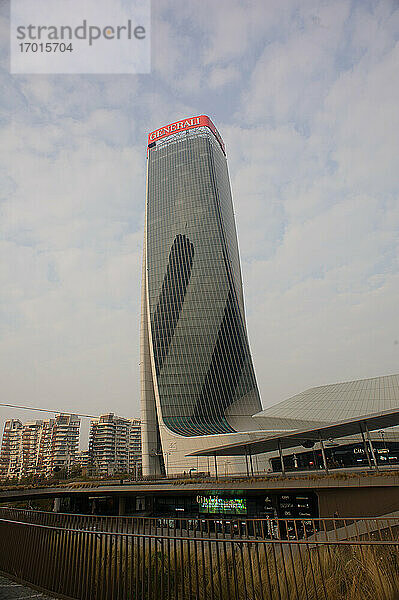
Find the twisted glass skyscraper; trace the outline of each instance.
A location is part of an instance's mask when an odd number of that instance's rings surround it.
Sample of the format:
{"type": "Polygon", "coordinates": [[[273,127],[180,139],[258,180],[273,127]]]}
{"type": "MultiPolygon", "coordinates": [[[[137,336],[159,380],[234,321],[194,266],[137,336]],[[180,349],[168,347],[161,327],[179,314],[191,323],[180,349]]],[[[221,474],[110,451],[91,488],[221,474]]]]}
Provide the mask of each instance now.
{"type": "Polygon", "coordinates": [[[211,439],[214,446],[216,435],[232,433],[254,427],[249,418],[262,409],[247,338],[238,246],[224,143],[209,117],[200,116],[170,124],[149,134],[147,169],[147,190],[142,292],[141,371],[143,449],[143,471],[145,475],[161,473],[164,469],[176,471],[183,470],[182,456],[211,439]]]}

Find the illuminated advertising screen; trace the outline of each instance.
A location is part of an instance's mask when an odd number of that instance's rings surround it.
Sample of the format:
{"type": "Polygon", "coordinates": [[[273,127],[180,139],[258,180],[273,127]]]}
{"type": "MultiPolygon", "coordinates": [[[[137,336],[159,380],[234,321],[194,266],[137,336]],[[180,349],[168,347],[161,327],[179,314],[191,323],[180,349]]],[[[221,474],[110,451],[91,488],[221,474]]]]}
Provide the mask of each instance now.
{"type": "Polygon", "coordinates": [[[197,501],[199,505],[199,512],[202,513],[233,514],[247,514],[247,502],[245,498],[224,498],[216,495],[214,496],[197,496],[197,501]]]}

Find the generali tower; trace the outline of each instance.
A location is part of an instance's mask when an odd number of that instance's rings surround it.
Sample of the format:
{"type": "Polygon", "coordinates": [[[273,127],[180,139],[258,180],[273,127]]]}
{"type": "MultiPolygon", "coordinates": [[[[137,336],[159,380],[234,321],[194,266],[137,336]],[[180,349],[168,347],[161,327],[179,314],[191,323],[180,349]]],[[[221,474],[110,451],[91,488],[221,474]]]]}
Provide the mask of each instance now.
{"type": "MultiPolygon", "coordinates": [[[[192,469],[201,472],[212,470],[209,459],[188,457],[189,452],[239,440],[239,433],[259,429],[251,416],[262,409],[247,337],[239,253],[225,148],[220,135],[209,117],[202,115],[172,123],[150,133],[148,138],[146,211],[142,281],[141,364],[141,394],[143,475],[174,474],[192,469]]],[[[232,460],[231,470],[244,470],[238,458],[232,460]]]]}

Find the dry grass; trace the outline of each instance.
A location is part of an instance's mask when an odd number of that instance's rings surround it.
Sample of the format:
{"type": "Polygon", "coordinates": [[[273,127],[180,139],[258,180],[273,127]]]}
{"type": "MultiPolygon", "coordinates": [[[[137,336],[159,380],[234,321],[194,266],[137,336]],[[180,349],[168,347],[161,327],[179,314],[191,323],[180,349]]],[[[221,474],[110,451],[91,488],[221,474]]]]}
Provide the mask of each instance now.
{"type": "MultiPolygon", "coordinates": [[[[261,578],[266,584],[270,598],[280,598],[284,600],[302,599],[313,600],[321,598],[330,600],[393,600],[399,598],[398,561],[399,555],[397,551],[391,552],[384,549],[376,552],[370,547],[348,546],[322,547],[310,549],[302,545],[299,549],[285,547],[283,552],[277,556],[270,547],[260,563],[261,578]]],[[[258,574],[255,579],[255,592],[250,588],[252,600],[264,599],[263,586],[258,574]]],[[[252,562],[254,574],[256,570],[252,554],[251,560],[248,554],[244,563],[246,573],[250,572],[250,562],[252,562]]],[[[241,577],[238,598],[242,598],[241,591],[244,586],[243,576],[241,577]]]]}
{"type": "Polygon", "coordinates": [[[146,552],[143,581],[143,563],[139,561],[139,570],[134,566],[133,581],[138,583],[138,595],[134,590],[129,598],[160,600],[191,598],[198,600],[358,600],[399,600],[399,553],[396,547],[372,547],[351,545],[310,547],[302,546],[259,545],[251,544],[228,546],[225,552],[223,546],[218,546],[219,560],[215,544],[205,544],[204,555],[199,546],[195,555],[194,543],[190,543],[190,559],[186,548],[170,552],[168,557],[160,552],[146,552]]]}

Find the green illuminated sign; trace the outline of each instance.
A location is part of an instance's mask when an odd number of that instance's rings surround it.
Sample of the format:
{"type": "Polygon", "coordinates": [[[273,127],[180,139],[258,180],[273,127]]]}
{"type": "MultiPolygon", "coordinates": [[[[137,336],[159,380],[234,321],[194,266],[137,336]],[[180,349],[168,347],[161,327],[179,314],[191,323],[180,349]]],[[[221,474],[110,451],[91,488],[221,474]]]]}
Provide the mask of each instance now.
{"type": "Polygon", "coordinates": [[[223,498],[219,496],[197,496],[196,499],[199,505],[199,512],[202,513],[236,514],[247,514],[247,504],[245,498],[223,498]]]}

